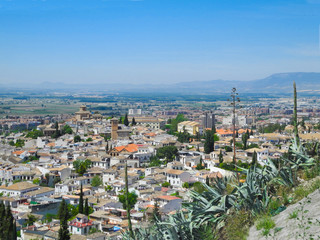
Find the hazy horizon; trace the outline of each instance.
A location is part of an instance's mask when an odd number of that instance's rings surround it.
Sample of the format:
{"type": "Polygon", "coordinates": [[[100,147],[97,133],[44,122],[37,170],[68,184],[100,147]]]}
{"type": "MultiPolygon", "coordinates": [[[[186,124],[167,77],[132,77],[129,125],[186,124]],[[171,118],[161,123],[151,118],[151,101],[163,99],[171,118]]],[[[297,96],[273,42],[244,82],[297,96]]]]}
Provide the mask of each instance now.
{"type": "Polygon", "coordinates": [[[297,1],[283,1],[253,2],[248,0],[239,2],[235,0],[219,2],[206,0],[193,1],[145,0],[140,1],[126,0],[75,0],[65,1],[43,0],[0,0],[0,84],[36,84],[47,82],[71,84],[144,83],[155,84],[218,80],[254,80],[264,78],[276,73],[295,72],[320,72],[320,45],[319,41],[320,19],[320,0],[297,1]]]}

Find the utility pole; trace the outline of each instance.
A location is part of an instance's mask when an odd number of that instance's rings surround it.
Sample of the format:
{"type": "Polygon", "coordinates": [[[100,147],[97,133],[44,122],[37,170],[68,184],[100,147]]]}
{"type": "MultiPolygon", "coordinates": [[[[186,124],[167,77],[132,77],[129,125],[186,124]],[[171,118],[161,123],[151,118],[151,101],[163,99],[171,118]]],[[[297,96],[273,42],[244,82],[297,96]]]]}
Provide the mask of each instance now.
{"type": "Polygon", "coordinates": [[[236,171],[236,173],[238,181],[239,183],[239,177],[237,171],[236,162],[237,164],[236,157],[236,145],[235,147],[236,139],[235,141],[236,137],[236,103],[240,102],[240,98],[236,96],[238,96],[238,94],[236,88],[232,88],[231,95],[231,102],[230,104],[233,108],[233,119],[232,123],[233,127],[233,161],[236,171]]]}

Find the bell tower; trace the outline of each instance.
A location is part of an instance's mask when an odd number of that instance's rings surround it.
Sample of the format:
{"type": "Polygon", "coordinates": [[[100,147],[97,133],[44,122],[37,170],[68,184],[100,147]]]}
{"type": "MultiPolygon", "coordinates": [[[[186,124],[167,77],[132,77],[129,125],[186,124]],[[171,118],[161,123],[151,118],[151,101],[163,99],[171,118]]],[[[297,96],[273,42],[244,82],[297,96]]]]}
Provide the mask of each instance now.
{"type": "Polygon", "coordinates": [[[111,121],[111,139],[113,140],[117,140],[118,136],[118,132],[117,134],[118,128],[118,120],[117,118],[113,118],[109,121],[111,121]]]}

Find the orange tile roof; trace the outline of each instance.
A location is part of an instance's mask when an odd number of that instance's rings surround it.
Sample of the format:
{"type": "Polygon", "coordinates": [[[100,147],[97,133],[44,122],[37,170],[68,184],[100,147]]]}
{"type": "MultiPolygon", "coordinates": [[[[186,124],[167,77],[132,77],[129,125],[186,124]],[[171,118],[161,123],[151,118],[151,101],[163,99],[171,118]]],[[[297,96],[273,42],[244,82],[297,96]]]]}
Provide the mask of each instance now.
{"type": "Polygon", "coordinates": [[[156,133],[152,132],[144,134],[147,136],[151,136],[152,137],[156,136],[156,133]]]}
{"type": "Polygon", "coordinates": [[[18,155],[20,155],[24,152],[26,151],[14,151],[16,152],[12,152],[12,154],[20,156],[18,155]]]}
{"type": "Polygon", "coordinates": [[[248,132],[246,131],[248,130],[250,133],[250,130],[248,129],[243,129],[239,129],[238,132],[240,134],[248,132]]]}
{"type": "Polygon", "coordinates": [[[217,134],[224,135],[228,134],[232,134],[234,133],[230,130],[221,129],[217,129],[216,132],[217,134]]]}
{"type": "Polygon", "coordinates": [[[55,145],[55,143],[53,142],[49,143],[46,145],[49,147],[54,147],[55,145]]]}
{"type": "Polygon", "coordinates": [[[137,152],[139,147],[137,146],[139,145],[133,144],[127,144],[129,145],[116,147],[114,148],[119,152],[123,151],[124,150],[128,152],[137,152]]]}
{"type": "Polygon", "coordinates": [[[163,200],[168,200],[169,201],[173,200],[180,199],[179,197],[167,195],[163,195],[163,196],[156,197],[163,200]]]}

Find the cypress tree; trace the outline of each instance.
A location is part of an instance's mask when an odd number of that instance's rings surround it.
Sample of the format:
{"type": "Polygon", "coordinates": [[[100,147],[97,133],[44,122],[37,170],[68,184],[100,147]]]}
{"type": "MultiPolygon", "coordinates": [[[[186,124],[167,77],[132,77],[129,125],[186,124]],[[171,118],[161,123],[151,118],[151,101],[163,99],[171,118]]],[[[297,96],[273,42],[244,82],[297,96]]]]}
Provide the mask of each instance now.
{"type": "Polygon", "coordinates": [[[212,131],[208,130],[207,132],[206,130],[206,136],[204,146],[204,150],[206,154],[208,154],[213,151],[214,151],[214,133],[212,131]]]}
{"type": "Polygon", "coordinates": [[[220,149],[219,158],[219,162],[220,164],[224,162],[222,161],[224,161],[222,152],[220,149]]]}
{"type": "Polygon", "coordinates": [[[251,164],[254,165],[256,165],[257,161],[257,154],[255,150],[252,156],[252,160],[251,164]]]}
{"type": "Polygon", "coordinates": [[[84,203],[83,200],[83,188],[81,183],[80,193],[79,206],[79,213],[83,214],[84,212],[83,207],[84,203]]]}
{"type": "Polygon", "coordinates": [[[88,198],[86,198],[85,201],[84,214],[87,216],[89,216],[89,209],[88,202],[88,198]]]}
{"type": "Polygon", "coordinates": [[[109,146],[107,141],[106,148],[105,146],[106,154],[109,150],[109,146]]]}
{"type": "MultiPolygon", "coordinates": [[[[3,236],[4,231],[5,217],[0,217],[0,236],[3,236]]],[[[1,201],[0,206],[0,216],[5,216],[5,207],[3,203],[1,201]]]]}
{"type": "Polygon", "coordinates": [[[132,126],[135,126],[136,124],[135,118],[133,116],[132,121],[132,126]]]}
{"type": "Polygon", "coordinates": [[[60,226],[58,239],[61,240],[68,240],[70,239],[70,235],[68,229],[68,222],[69,216],[68,207],[64,199],[63,199],[60,205],[59,212],[58,211],[60,222],[60,226]]]}
{"type": "Polygon", "coordinates": [[[17,233],[16,222],[14,219],[13,231],[13,235],[12,239],[15,240],[17,239],[17,233]]]}
{"type": "Polygon", "coordinates": [[[128,115],[126,113],[124,120],[124,125],[127,126],[129,125],[128,115]]]}

